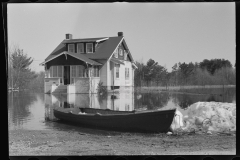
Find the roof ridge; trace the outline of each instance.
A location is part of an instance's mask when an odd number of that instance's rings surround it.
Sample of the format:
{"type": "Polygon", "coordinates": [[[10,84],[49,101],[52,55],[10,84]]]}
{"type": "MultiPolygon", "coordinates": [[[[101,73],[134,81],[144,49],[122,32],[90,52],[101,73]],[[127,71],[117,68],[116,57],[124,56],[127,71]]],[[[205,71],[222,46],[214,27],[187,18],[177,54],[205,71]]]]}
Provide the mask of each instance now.
{"type": "Polygon", "coordinates": [[[83,40],[88,39],[98,39],[111,38],[123,37],[125,36],[113,36],[109,37],[111,36],[107,36],[105,37],[98,37],[84,38],[77,38],[69,39],[65,39],[62,41],[75,40],[80,40],[85,39],[83,40]]]}
{"type": "Polygon", "coordinates": [[[107,37],[93,37],[89,38],[78,38],[66,39],[63,40],[75,40],[88,39],[98,39],[109,38],[107,37]]]}

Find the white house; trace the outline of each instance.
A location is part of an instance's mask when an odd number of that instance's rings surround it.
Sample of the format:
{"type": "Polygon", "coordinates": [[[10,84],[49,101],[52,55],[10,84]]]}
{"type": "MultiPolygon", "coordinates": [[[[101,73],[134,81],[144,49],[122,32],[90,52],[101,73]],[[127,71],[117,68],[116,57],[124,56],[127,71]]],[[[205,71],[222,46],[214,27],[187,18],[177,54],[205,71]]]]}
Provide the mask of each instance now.
{"type": "Polygon", "coordinates": [[[63,40],[45,60],[44,62],[39,65],[45,65],[45,87],[44,89],[45,93],[63,92],[64,93],[97,93],[97,87],[99,82],[103,82],[103,86],[107,86],[108,90],[121,88],[127,86],[134,86],[134,71],[137,67],[135,64],[132,56],[122,32],[118,32],[118,36],[114,37],[91,38],[77,39],[73,39],[71,34],[66,34],[66,39],[63,40]]]}

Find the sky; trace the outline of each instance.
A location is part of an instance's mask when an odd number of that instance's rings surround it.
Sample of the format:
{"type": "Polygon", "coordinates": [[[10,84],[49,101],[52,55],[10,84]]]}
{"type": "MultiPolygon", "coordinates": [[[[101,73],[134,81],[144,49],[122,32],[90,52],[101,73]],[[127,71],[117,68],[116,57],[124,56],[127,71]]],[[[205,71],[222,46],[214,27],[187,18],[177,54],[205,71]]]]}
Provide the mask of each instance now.
{"type": "Polygon", "coordinates": [[[205,59],[224,59],[228,60],[234,65],[236,61],[235,2],[211,3],[134,3],[117,2],[115,3],[79,3],[37,4],[25,3],[8,4],[7,9],[7,16],[8,46],[17,45],[30,57],[34,58],[31,69],[37,72],[44,70],[44,66],[39,65],[57,46],[61,41],[65,39],[65,34],[70,33],[75,38],[111,37],[116,36],[118,32],[123,32],[127,44],[134,60],[145,63],[151,58],[156,61],[160,65],[166,67],[170,72],[175,63],[201,62],[205,59]]]}

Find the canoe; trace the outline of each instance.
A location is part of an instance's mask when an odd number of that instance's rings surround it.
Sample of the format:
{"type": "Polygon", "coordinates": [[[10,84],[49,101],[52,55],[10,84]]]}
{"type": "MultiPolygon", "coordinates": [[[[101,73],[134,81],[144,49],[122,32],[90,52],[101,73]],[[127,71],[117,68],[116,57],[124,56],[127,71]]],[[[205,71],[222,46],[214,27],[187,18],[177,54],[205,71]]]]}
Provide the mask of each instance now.
{"type": "Polygon", "coordinates": [[[175,113],[176,109],[141,112],[129,111],[115,111],[107,109],[107,110],[100,109],[86,108],[69,108],[65,109],[65,108],[58,107],[53,109],[54,116],[58,119],[79,125],[80,126],[93,128],[100,129],[107,129],[120,131],[147,132],[159,133],[164,132],[168,132],[172,123],[175,113]]]}

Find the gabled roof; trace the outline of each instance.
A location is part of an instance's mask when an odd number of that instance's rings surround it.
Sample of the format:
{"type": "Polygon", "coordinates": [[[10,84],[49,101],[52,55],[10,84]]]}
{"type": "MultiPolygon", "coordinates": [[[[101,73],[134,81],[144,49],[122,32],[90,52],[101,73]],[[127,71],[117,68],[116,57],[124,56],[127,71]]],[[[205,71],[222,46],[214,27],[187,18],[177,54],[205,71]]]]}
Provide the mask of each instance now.
{"type": "Polygon", "coordinates": [[[69,52],[66,52],[67,54],[71,55],[71,56],[86,62],[92,65],[102,65],[102,64],[90,59],[86,57],[84,56],[86,55],[69,52]]]}
{"type": "Polygon", "coordinates": [[[121,37],[109,37],[109,39],[105,41],[100,44],[99,45],[95,53],[93,54],[86,54],[85,56],[91,59],[108,59],[112,54],[123,38],[123,36],[119,36],[121,37]]]}
{"type": "Polygon", "coordinates": [[[80,60],[88,63],[92,65],[102,65],[102,64],[92,60],[86,57],[82,54],[78,54],[70,52],[64,51],[63,52],[57,55],[52,55],[47,59],[49,60],[44,60],[46,61],[40,64],[41,65],[42,65],[60,56],[61,55],[65,54],[66,56],[69,55],[80,60]]]}
{"type": "MultiPolygon", "coordinates": [[[[125,47],[129,52],[130,59],[133,61],[133,59],[128,48],[123,36],[117,36],[115,37],[109,37],[91,38],[77,39],[63,40],[53,51],[45,60],[46,61],[41,64],[45,63],[51,59],[65,51],[66,51],[66,44],[68,43],[87,42],[97,42],[97,47],[95,52],[94,53],[84,54],[79,54],[67,52],[69,55],[73,54],[81,59],[81,58],[83,59],[88,58],[85,60],[109,60],[113,54],[113,53],[120,43],[122,42],[125,47]]],[[[94,61],[94,63],[99,63],[95,61],[94,61]]],[[[98,65],[100,64],[101,66],[100,62],[98,65]]]]}
{"type": "Polygon", "coordinates": [[[45,60],[46,61],[57,55],[63,53],[61,52],[65,51],[65,44],[63,44],[63,40],[51,53],[45,60]]]}

